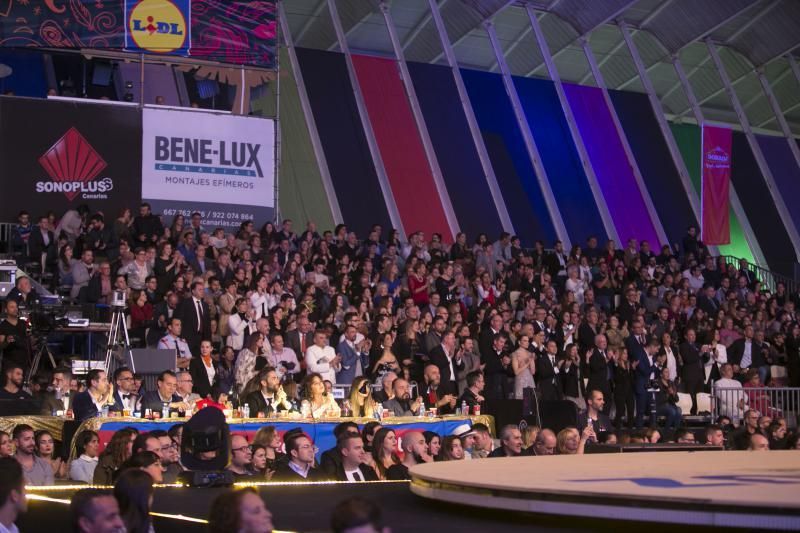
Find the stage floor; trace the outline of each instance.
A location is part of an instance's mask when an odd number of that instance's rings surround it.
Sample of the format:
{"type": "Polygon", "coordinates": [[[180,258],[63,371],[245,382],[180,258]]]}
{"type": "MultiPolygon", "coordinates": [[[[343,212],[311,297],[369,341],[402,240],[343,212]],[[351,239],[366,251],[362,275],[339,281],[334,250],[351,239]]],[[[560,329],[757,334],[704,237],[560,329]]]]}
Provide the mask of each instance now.
{"type": "Polygon", "coordinates": [[[449,462],[421,465],[412,469],[411,492],[429,499],[488,509],[611,520],[629,520],[659,523],[689,524],[702,526],[752,528],[776,530],[800,530],[800,453],[793,451],[764,452],[679,452],[507,458],[464,462],[449,462]]]}

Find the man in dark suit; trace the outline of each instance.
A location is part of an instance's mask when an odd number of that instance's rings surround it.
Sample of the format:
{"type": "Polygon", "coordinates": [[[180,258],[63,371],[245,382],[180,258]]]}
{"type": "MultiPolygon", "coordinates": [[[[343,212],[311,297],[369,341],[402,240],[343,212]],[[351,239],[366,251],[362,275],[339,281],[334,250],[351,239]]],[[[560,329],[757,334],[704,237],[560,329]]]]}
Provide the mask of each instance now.
{"type": "Polygon", "coordinates": [[[541,394],[542,401],[555,401],[561,399],[561,388],[559,378],[560,369],[557,361],[558,349],[556,341],[550,339],[546,344],[544,352],[539,355],[536,361],[536,374],[537,386],[541,394]]]}
{"type": "Polygon", "coordinates": [[[101,415],[102,403],[108,391],[109,383],[105,371],[97,369],[91,369],[87,375],[86,381],[87,389],[75,396],[73,404],[73,409],[75,420],[82,422],[90,418],[96,417],[101,415]]]}
{"type": "Polygon", "coordinates": [[[513,377],[513,369],[509,355],[505,350],[506,341],[506,337],[504,333],[497,333],[488,352],[481,351],[482,361],[485,365],[484,371],[487,384],[485,397],[489,399],[508,399],[509,387],[508,378],[513,377]]]}
{"type": "Polygon", "coordinates": [[[280,380],[275,369],[271,367],[264,367],[259,371],[258,378],[261,386],[259,390],[254,391],[247,396],[245,400],[250,409],[251,417],[256,417],[259,413],[263,413],[265,417],[269,417],[280,411],[285,411],[287,408],[285,404],[286,400],[286,395],[283,391],[280,384],[280,380]]]}
{"type": "Polygon", "coordinates": [[[706,282],[701,293],[698,294],[697,299],[697,306],[712,317],[715,316],[719,308],[719,304],[716,298],[716,291],[713,285],[707,282],[706,282]]]}
{"type": "MultiPolygon", "coordinates": [[[[488,325],[484,324],[479,336],[478,346],[481,357],[485,358],[490,354],[494,352],[493,344],[494,344],[496,335],[502,332],[503,319],[501,315],[495,314],[490,319],[488,325]]],[[[483,362],[486,363],[485,359],[483,362]]]]}
{"type": "Polygon", "coordinates": [[[157,391],[149,391],[144,394],[141,399],[141,410],[143,412],[149,409],[153,412],[161,413],[165,403],[169,405],[169,411],[185,411],[187,407],[176,393],[177,389],[177,377],[175,373],[170,370],[165,370],[157,377],[157,391]]]}
{"type": "Polygon", "coordinates": [[[457,397],[452,394],[445,394],[440,391],[441,378],[438,366],[429,363],[424,370],[424,378],[425,384],[423,389],[420,394],[422,396],[426,409],[437,408],[439,414],[453,414],[456,406],[457,397]]]}
{"type": "Polygon", "coordinates": [[[40,216],[38,222],[38,226],[32,229],[28,240],[29,254],[29,260],[38,264],[42,264],[43,255],[44,257],[44,266],[50,266],[55,265],[58,257],[58,252],[56,240],[54,234],[49,228],[49,222],[47,216],[40,216]]]}
{"type": "Polygon", "coordinates": [[[629,327],[632,323],[634,318],[641,306],[637,299],[638,298],[636,290],[629,288],[625,293],[625,298],[623,302],[621,302],[617,310],[620,320],[624,325],[626,322],[629,327]]]}
{"type": "Polygon", "coordinates": [[[91,229],[88,233],[87,237],[86,248],[93,251],[95,258],[105,258],[110,262],[114,262],[119,256],[119,241],[113,227],[106,224],[102,214],[96,213],[90,217],[89,225],[91,229]]]}
{"type": "MultiPolygon", "coordinates": [[[[338,446],[323,451],[320,456],[319,465],[320,470],[330,479],[334,478],[337,474],[337,470],[341,469],[342,459],[338,446]]],[[[337,424],[333,430],[333,435],[337,442],[347,435],[354,435],[360,438],[360,432],[358,426],[355,422],[348,421],[337,424]]]]}
{"type": "Polygon", "coordinates": [[[211,340],[210,314],[208,306],[203,300],[204,296],[205,284],[202,279],[196,279],[192,282],[191,295],[180,302],[176,311],[177,317],[181,319],[182,329],[182,333],[190,349],[192,356],[197,357],[200,352],[200,342],[203,340],[211,340]]]}
{"type": "Polygon", "coordinates": [[[451,332],[446,332],[442,339],[442,343],[434,347],[430,352],[430,362],[439,368],[441,379],[441,383],[439,389],[441,394],[450,394],[456,396],[459,394],[456,376],[457,372],[464,369],[463,350],[456,351],[456,339],[455,334],[451,332]]]}
{"type": "MultiPolygon", "coordinates": [[[[646,344],[636,359],[631,358],[629,349],[629,360],[634,361],[635,375],[635,379],[634,388],[636,396],[636,424],[637,428],[643,428],[643,419],[645,412],[650,412],[652,399],[651,394],[647,392],[651,382],[656,381],[659,377],[659,370],[655,363],[655,357],[660,347],[659,341],[652,337],[646,344]]],[[[651,421],[651,425],[655,426],[655,421],[651,421]]]]}
{"type": "Polygon", "coordinates": [[[628,352],[629,361],[633,362],[641,360],[641,358],[645,356],[647,341],[648,341],[643,320],[640,318],[634,320],[630,327],[631,334],[625,339],[625,346],[628,352]]]}
{"type": "Polygon", "coordinates": [[[214,261],[206,256],[207,249],[205,245],[199,244],[195,251],[195,257],[188,264],[197,275],[203,275],[209,270],[214,270],[215,266],[214,261]]]}
{"type": "Polygon", "coordinates": [[[285,448],[289,461],[278,464],[272,479],[275,481],[317,481],[324,480],[325,476],[317,468],[313,467],[315,455],[314,448],[314,443],[304,434],[300,433],[296,433],[285,439],[285,448]]]}
{"type": "Polygon", "coordinates": [[[595,342],[596,348],[591,352],[588,362],[588,382],[585,390],[598,390],[604,393],[604,411],[607,415],[610,409],[611,399],[611,389],[610,382],[612,375],[612,370],[613,366],[609,359],[609,355],[607,351],[607,339],[604,334],[600,334],[595,337],[595,342]]]}
{"type": "Polygon", "coordinates": [[[114,405],[109,409],[112,411],[121,412],[126,409],[132,413],[137,410],[139,397],[138,396],[134,376],[131,370],[126,367],[120,367],[113,373],[113,379],[115,386],[113,397],[114,401],[114,405]]]}
{"type": "Polygon", "coordinates": [[[765,383],[769,368],[769,363],[766,359],[763,352],[764,346],[754,338],[754,330],[753,326],[749,325],[744,328],[744,337],[733,342],[728,350],[728,362],[732,364],[736,374],[742,377],[746,374],[748,369],[753,368],[758,369],[761,379],[761,383],[765,383]]]}
{"type": "Polygon", "coordinates": [[[305,352],[309,347],[313,345],[313,326],[310,320],[305,316],[300,316],[297,320],[297,328],[284,334],[285,344],[295,352],[302,368],[305,368],[305,352]]]}
{"type": "Polygon", "coordinates": [[[353,482],[370,481],[377,481],[378,479],[374,469],[363,463],[365,453],[363,445],[363,441],[359,434],[346,433],[339,438],[337,442],[337,449],[340,455],[341,463],[335,472],[334,479],[337,481],[349,481],[353,482]]]}
{"type": "Polygon", "coordinates": [[[680,345],[679,352],[682,360],[681,379],[685,392],[691,395],[692,403],[690,414],[697,415],[697,394],[702,391],[705,376],[704,371],[704,364],[703,357],[708,357],[709,347],[707,346],[698,347],[696,344],[696,333],[694,329],[688,328],[685,335],[686,341],[680,345]]]}
{"type": "Polygon", "coordinates": [[[45,416],[51,416],[58,411],[65,412],[73,408],[75,394],[70,391],[70,383],[72,378],[72,374],[70,369],[66,367],[59,367],[54,369],[51,383],[52,389],[44,396],[41,414],[45,416]]]}

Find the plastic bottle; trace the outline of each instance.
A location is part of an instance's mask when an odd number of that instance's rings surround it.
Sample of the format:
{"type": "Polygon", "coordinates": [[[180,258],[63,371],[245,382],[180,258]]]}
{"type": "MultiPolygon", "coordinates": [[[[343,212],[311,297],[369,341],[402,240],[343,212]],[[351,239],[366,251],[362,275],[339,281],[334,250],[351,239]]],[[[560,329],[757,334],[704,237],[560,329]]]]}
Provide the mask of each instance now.
{"type": "Polygon", "coordinates": [[[469,409],[467,405],[466,401],[462,401],[460,409],[460,414],[464,416],[468,416],[469,414],[469,409]]]}
{"type": "Polygon", "coordinates": [[[162,406],[162,419],[168,419],[169,417],[169,403],[163,401],[162,406]]]}

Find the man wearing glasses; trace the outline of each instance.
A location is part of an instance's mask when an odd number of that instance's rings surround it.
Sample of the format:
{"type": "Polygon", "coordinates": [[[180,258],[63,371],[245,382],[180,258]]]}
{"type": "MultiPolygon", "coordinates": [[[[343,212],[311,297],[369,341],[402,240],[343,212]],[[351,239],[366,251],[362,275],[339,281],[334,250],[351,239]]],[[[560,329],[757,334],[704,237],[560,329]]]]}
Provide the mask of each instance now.
{"type": "Polygon", "coordinates": [[[178,475],[183,469],[179,462],[179,450],[178,446],[165,430],[154,430],[149,433],[149,435],[158,439],[159,443],[159,449],[154,451],[160,458],[163,469],[163,483],[173,483],[177,481],[178,475]]]}
{"type": "Polygon", "coordinates": [[[750,444],[751,437],[756,434],[765,436],[757,423],[761,415],[758,410],[750,409],[745,412],[744,419],[740,427],[730,434],[730,441],[734,450],[747,450],[750,444]]]}
{"type": "Polygon", "coordinates": [[[231,461],[226,470],[231,471],[237,479],[250,477],[254,474],[250,469],[252,462],[252,452],[247,440],[243,435],[235,434],[231,436],[231,461]]]}
{"type": "Polygon", "coordinates": [[[113,379],[115,386],[113,400],[114,398],[114,405],[110,410],[124,413],[124,416],[132,416],[132,413],[138,410],[138,396],[133,374],[127,367],[120,367],[113,373],[113,379]]]}
{"type": "Polygon", "coordinates": [[[193,378],[189,371],[179,371],[177,374],[177,388],[176,393],[187,406],[194,406],[201,397],[197,394],[192,392],[193,390],[193,378]]]}
{"type": "Polygon", "coordinates": [[[283,462],[276,467],[276,471],[272,479],[275,481],[317,481],[324,480],[325,477],[320,470],[314,467],[315,457],[318,450],[311,439],[307,436],[301,433],[297,433],[285,438],[285,448],[289,458],[288,462],[283,462]]]}

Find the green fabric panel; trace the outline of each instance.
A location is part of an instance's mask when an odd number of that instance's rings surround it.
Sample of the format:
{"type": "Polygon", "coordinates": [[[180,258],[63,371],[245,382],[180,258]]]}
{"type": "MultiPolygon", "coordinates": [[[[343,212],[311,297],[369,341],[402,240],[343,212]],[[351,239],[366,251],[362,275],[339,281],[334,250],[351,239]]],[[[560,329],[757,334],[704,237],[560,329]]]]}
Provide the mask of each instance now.
{"type": "MultiPolygon", "coordinates": [[[[698,126],[691,124],[670,124],[671,129],[688,170],[693,184],[699,196],[701,189],[701,130],[698,126]]],[[[756,264],[755,259],[749,246],[743,230],[732,207],[730,207],[730,231],[731,243],[727,245],[718,245],[721,254],[747,259],[747,261],[756,264]]],[[[765,267],[767,265],[759,265],[765,267]]]]}
{"type": "MultiPolygon", "coordinates": [[[[294,220],[293,228],[298,234],[305,230],[306,222],[311,221],[316,223],[318,232],[334,228],[334,222],[309,134],[300,100],[297,86],[286,49],[281,46],[280,53],[280,101],[281,157],[278,180],[279,187],[278,194],[281,219],[288,218],[294,220]]],[[[263,116],[274,116],[276,112],[274,92],[275,84],[271,84],[264,90],[259,92],[259,97],[251,100],[251,109],[263,116]]]]}

